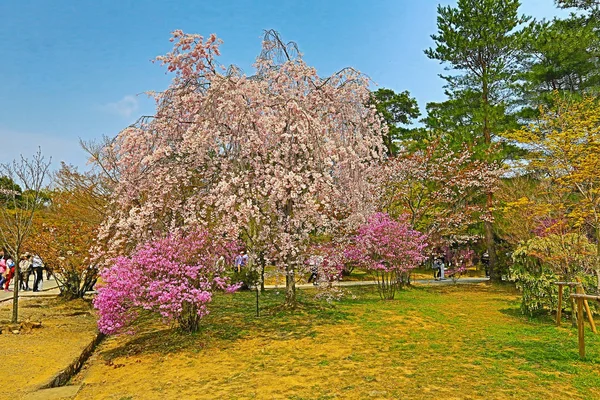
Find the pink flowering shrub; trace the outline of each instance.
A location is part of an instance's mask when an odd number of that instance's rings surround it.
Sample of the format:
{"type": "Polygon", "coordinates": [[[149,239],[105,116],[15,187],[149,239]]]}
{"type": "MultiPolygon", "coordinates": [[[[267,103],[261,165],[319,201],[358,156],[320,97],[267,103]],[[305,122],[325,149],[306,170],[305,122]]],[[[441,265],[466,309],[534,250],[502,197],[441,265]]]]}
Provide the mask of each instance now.
{"type": "Polygon", "coordinates": [[[116,258],[113,265],[101,271],[101,282],[94,303],[99,315],[98,325],[101,332],[109,334],[122,332],[135,321],[141,311],[145,310],[158,314],[167,322],[178,322],[182,330],[193,331],[198,329],[199,320],[208,313],[207,305],[212,299],[214,290],[233,291],[237,289],[236,285],[231,286],[224,275],[225,264],[231,261],[237,247],[235,243],[216,240],[205,229],[187,234],[175,234],[168,237],[151,241],[141,246],[129,257],[121,256],[116,258]]]}
{"type": "Polygon", "coordinates": [[[386,213],[376,213],[369,218],[367,223],[361,226],[355,238],[356,246],[346,255],[354,258],[355,262],[376,273],[379,292],[382,299],[393,299],[402,274],[407,274],[413,269],[419,266],[426,258],[424,251],[427,245],[426,235],[410,228],[405,216],[399,221],[391,219],[386,213]]]}

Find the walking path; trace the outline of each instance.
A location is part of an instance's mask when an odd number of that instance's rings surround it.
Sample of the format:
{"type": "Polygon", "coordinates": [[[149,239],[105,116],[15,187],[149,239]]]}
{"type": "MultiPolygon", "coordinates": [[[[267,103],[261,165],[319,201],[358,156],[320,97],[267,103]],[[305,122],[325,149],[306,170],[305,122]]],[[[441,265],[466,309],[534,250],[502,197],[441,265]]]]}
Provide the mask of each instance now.
{"type": "MultiPolygon", "coordinates": [[[[41,292],[36,292],[19,290],[19,298],[36,297],[40,296],[57,295],[60,293],[57,283],[53,276],[48,280],[44,279],[41,292]]],[[[2,303],[11,300],[13,297],[14,284],[15,280],[13,279],[9,287],[10,291],[0,290],[0,303],[2,303]]],[[[29,287],[32,288],[33,286],[33,276],[31,276],[29,282],[29,287]]]]}
{"type": "MultiPolygon", "coordinates": [[[[434,286],[443,285],[454,284],[454,282],[450,279],[439,280],[437,281],[433,279],[417,279],[411,281],[411,284],[426,285],[430,285],[434,286]]],[[[378,281],[340,281],[332,286],[348,287],[346,286],[361,286],[376,285],[378,281]]],[[[458,279],[455,283],[457,284],[475,284],[489,281],[489,278],[485,277],[466,277],[458,279]]],[[[280,285],[265,285],[265,289],[270,289],[285,288],[285,284],[280,285]]],[[[313,284],[297,284],[295,288],[309,288],[314,287],[313,284]]]]}
{"type": "MultiPolygon", "coordinates": [[[[19,298],[26,298],[52,296],[60,294],[60,291],[54,277],[50,277],[52,279],[44,281],[42,291],[38,292],[26,291],[19,290],[19,298]]],[[[412,284],[421,285],[430,285],[434,286],[454,284],[451,279],[437,281],[433,279],[417,279],[412,281],[412,284]]],[[[345,287],[352,286],[363,286],[376,285],[377,281],[341,281],[333,285],[335,286],[345,287]]],[[[489,281],[489,278],[475,277],[465,277],[456,281],[456,284],[474,284],[489,281]]],[[[0,303],[7,302],[13,298],[13,292],[0,291],[0,303]]],[[[285,289],[285,284],[281,285],[265,285],[265,289],[285,289]]],[[[300,289],[315,287],[311,284],[297,284],[296,287],[300,289]]],[[[30,280],[30,287],[32,287],[32,283],[30,280]]],[[[12,283],[10,287],[12,290],[12,283]]]]}

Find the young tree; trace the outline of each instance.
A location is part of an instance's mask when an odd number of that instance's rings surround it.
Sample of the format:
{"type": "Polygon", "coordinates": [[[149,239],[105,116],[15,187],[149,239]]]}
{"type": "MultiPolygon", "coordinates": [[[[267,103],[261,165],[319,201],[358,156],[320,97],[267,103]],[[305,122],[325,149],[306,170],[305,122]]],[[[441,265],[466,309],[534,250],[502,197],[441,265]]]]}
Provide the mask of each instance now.
{"type": "Polygon", "coordinates": [[[63,296],[68,299],[82,298],[97,278],[97,267],[91,262],[90,252],[97,236],[98,229],[105,216],[110,192],[104,177],[93,172],[79,173],[75,167],[63,163],[60,170],[54,175],[54,189],[49,194],[51,203],[34,218],[34,237],[28,241],[28,248],[43,256],[46,266],[51,268],[63,296]]]}
{"type": "MultiPolygon", "coordinates": [[[[447,64],[455,73],[442,77],[447,82],[446,89],[451,99],[462,104],[465,99],[476,100],[477,107],[473,109],[470,125],[474,127],[471,145],[487,151],[495,138],[499,136],[505,128],[506,115],[511,88],[519,67],[519,58],[522,39],[518,28],[528,20],[524,16],[519,16],[518,9],[520,4],[519,0],[458,0],[457,7],[447,6],[438,6],[438,35],[432,35],[436,47],[428,49],[424,52],[428,57],[447,64]]],[[[493,280],[502,279],[496,268],[497,262],[493,224],[491,216],[493,205],[493,192],[486,192],[486,205],[490,214],[484,224],[485,240],[490,259],[490,275],[493,280]]]]}
{"type": "Polygon", "coordinates": [[[13,296],[13,302],[12,323],[18,323],[18,299],[19,287],[18,283],[20,273],[18,259],[23,248],[23,244],[31,233],[34,216],[42,206],[45,199],[43,191],[50,164],[42,155],[40,149],[30,160],[23,157],[18,161],[10,163],[0,164],[0,173],[6,178],[5,182],[11,182],[17,186],[7,188],[3,185],[0,201],[0,212],[2,216],[0,223],[0,238],[15,261],[15,282],[13,296]],[[17,189],[22,187],[22,192],[17,189]]]}
{"type": "Polygon", "coordinates": [[[99,314],[98,326],[103,333],[110,334],[124,331],[144,311],[160,315],[167,322],[177,322],[182,330],[192,332],[198,330],[200,319],[208,313],[207,304],[212,301],[213,292],[217,290],[234,291],[240,286],[230,286],[224,275],[224,265],[232,262],[235,252],[238,247],[235,243],[222,240],[219,236],[204,230],[178,234],[155,240],[141,246],[129,257],[116,257],[113,265],[101,271],[102,282],[99,284],[98,293],[94,300],[94,305],[99,314]],[[225,263],[217,262],[221,256],[227,259],[225,263]]]}
{"type": "Polygon", "coordinates": [[[407,217],[403,217],[397,222],[384,213],[376,213],[369,218],[367,223],[359,228],[358,233],[355,237],[353,251],[347,253],[346,257],[350,257],[357,263],[376,273],[379,293],[381,298],[389,300],[393,299],[399,283],[401,281],[400,276],[409,272],[420,265],[426,258],[423,250],[427,247],[426,235],[410,228],[407,217]]]}
{"type": "Polygon", "coordinates": [[[286,273],[286,303],[295,303],[295,273],[303,258],[311,233],[332,229],[340,217],[339,200],[347,194],[349,185],[357,181],[382,158],[384,128],[374,106],[365,106],[370,101],[367,78],[350,67],[324,79],[298,55],[295,43],[284,44],[273,30],[266,33],[262,53],[255,64],[256,74],[249,77],[230,67],[227,73],[221,74],[217,60],[220,42],[213,34],[206,40],[201,36],[175,31],[172,39],[176,45],[171,53],[157,58],[176,76],[166,93],[157,94],[157,112],[153,117],[121,132],[106,151],[115,156],[106,169],[119,179],[115,186],[115,213],[105,221],[99,237],[109,239],[111,250],[129,248],[134,244],[178,228],[205,225],[236,236],[243,230],[251,230],[252,241],[266,245],[267,257],[278,264],[286,273]]]}
{"type": "Polygon", "coordinates": [[[486,209],[480,202],[481,193],[494,192],[499,182],[499,177],[503,171],[497,163],[489,163],[478,160],[469,150],[453,151],[445,144],[438,141],[430,145],[427,149],[409,153],[404,152],[388,160],[378,175],[378,188],[380,195],[380,208],[393,216],[409,215],[408,222],[412,228],[427,233],[431,251],[447,246],[459,239],[463,241],[475,238],[475,229],[487,216],[486,209]]]}
{"type": "Polygon", "coordinates": [[[560,196],[562,203],[554,204],[555,208],[562,210],[570,225],[576,228],[587,226],[594,237],[597,249],[596,260],[596,269],[598,276],[598,287],[600,291],[600,177],[597,172],[600,165],[600,103],[598,98],[586,95],[582,100],[573,101],[557,95],[552,108],[543,107],[539,122],[511,134],[511,138],[531,148],[528,167],[541,173],[548,179],[551,190],[560,196]]]}

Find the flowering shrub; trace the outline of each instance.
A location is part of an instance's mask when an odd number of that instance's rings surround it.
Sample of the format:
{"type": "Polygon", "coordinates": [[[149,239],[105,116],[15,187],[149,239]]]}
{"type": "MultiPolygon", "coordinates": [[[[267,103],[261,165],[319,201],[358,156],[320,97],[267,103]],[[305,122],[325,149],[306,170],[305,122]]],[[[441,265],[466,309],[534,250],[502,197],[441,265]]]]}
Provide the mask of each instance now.
{"type": "Polygon", "coordinates": [[[120,256],[115,259],[113,265],[101,271],[101,282],[94,304],[99,314],[98,327],[104,333],[109,334],[121,332],[136,320],[141,310],[145,310],[161,315],[166,322],[178,322],[182,329],[188,331],[197,330],[200,319],[208,313],[207,305],[212,299],[214,289],[230,292],[238,289],[238,285],[229,285],[228,279],[224,277],[225,263],[218,260],[223,257],[230,262],[236,250],[236,243],[214,240],[207,231],[196,231],[189,234],[175,234],[168,237],[151,241],[141,246],[129,257],[120,256]]]}
{"type": "Polygon", "coordinates": [[[427,245],[426,240],[426,235],[410,228],[405,216],[399,221],[392,220],[386,213],[376,213],[369,218],[367,223],[359,228],[358,233],[355,238],[356,247],[352,251],[347,253],[348,257],[353,257],[355,262],[376,273],[380,296],[384,299],[393,299],[400,279],[400,275],[409,273],[413,269],[419,266],[426,258],[424,250],[427,245]]]}

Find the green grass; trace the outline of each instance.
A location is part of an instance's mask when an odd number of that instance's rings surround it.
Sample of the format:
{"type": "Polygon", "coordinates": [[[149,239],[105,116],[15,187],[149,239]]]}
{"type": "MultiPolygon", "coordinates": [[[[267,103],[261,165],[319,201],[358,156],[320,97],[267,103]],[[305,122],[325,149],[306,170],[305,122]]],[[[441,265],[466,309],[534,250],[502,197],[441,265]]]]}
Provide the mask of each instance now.
{"type": "Polygon", "coordinates": [[[517,293],[509,286],[468,285],[439,287],[421,287],[399,291],[394,301],[381,301],[374,287],[355,287],[341,302],[329,304],[314,300],[313,290],[298,291],[299,306],[292,310],[283,308],[284,292],[268,291],[260,297],[261,317],[255,317],[255,299],[253,291],[217,296],[211,306],[211,313],[203,320],[201,332],[189,336],[172,328],[160,327],[155,319],[147,317],[138,324],[138,333],[131,337],[111,338],[101,351],[103,363],[91,367],[79,398],[86,398],[87,388],[93,388],[93,377],[104,377],[102,389],[138,398],[143,394],[159,391],[164,398],[187,390],[199,397],[199,387],[210,386],[214,397],[229,398],[486,398],[555,399],[569,398],[600,399],[600,337],[586,328],[586,359],[578,358],[577,331],[569,326],[557,327],[549,316],[531,318],[520,314],[517,293]],[[140,378],[150,373],[158,366],[163,376],[187,376],[194,381],[162,385],[140,378]],[[124,365],[116,370],[110,365],[124,365]]]}

